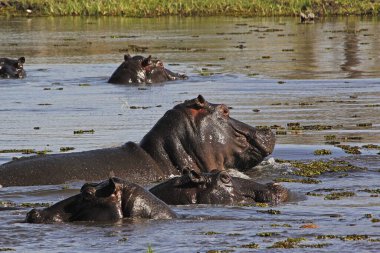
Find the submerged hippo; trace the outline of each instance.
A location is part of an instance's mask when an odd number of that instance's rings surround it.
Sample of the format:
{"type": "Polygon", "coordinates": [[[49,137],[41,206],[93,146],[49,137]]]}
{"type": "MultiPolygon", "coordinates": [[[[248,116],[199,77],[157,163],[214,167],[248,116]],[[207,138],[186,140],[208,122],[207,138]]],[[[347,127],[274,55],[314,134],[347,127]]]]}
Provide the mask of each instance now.
{"type": "Polygon", "coordinates": [[[206,173],[200,173],[193,171],[189,171],[181,176],[173,178],[150,189],[152,193],[167,204],[172,205],[199,204],[218,204],[229,205],[263,203],[277,204],[288,200],[289,193],[287,189],[276,183],[260,184],[249,179],[245,179],[231,176],[225,171],[206,173]]]}
{"type": "Polygon", "coordinates": [[[124,62],[117,68],[108,81],[109,83],[120,84],[148,84],[165,82],[166,81],[187,79],[188,77],[185,75],[174,73],[169,70],[165,68],[162,61],[157,59],[152,59],[151,55],[146,58],[139,55],[133,57],[128,54],[124,56],[124,62]]]}
{"type": "Polygon", "coordinates": [[[123,218],[173,219],[177,217],[176,213],[170,209],[167,205],[148,191],[136,184],[128,182],[119,178],[114,177],[100,183],[87,183],[82,186],[80,193],[59,202],[50,207],[43,209],[33,209],[27,213],[26,222],[33,223],[70,222],[77,221],[116,221],[123,218]]]}
{"type": "Polygon", "coordinates": [[[23,57],[18,58],[20,59],[15,60],[7,58],[0,58],[0,78],[21,78],[19,79],[26,77],[26,74],[24,68],[23,70],[23,66],[25,62],[25,58],[23,57]]]}
{"type": "Polygon", "coordinates": [[[211,104],[200,95],[197,98],[180,103],[166,113],[143,138],[139,145],[132,142],[127,143],[121,147],[101,149],[74,153],[46,155],[20,159],[6,163],[0,166],[0,186],[60,184],[68,181],[79,180],[93,181],[107,178],[111,175],[120,177],[134,183],[145,184],[167,178],[171,175],[180,175],[183,169],[188,168],[197,172],[208,172],[214,170],[224,170],[230,168],[234,168],[242,171],[247,170],[258,164],[274,150],[275,136],[269,129],[258,129],[241,122],[230,117],[228,107],[223,104],[211,104]]]}

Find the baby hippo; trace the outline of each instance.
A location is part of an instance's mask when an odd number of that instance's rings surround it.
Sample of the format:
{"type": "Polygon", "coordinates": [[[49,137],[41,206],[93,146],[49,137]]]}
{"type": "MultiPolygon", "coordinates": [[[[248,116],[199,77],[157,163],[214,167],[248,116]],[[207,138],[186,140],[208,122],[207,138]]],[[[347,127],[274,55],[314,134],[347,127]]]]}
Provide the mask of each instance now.
{"type": "Polygon", "coordinates": [[[201,204],[213,204],[232,205],[262,203],[278,204],[287,200],[289,195],[289,191],[281,185],[275,183],[261,184],[257,183],[252,180],[235,177],[231,177],[226,171],[213,172],[207,173],[198,173],[193,170],[185,170],[183,175],[178,177],[173,178],[150,189],[152,193],[167,204],[172,205],[201,204]]]}
{"type": "Polygon", "coordinates": [[[59,202],[45,209],[34,209],[27,213],[26,222],[33,223],[73,222],[74,221],[116,221],[125,217],[134,218],[163,219],[170,219],[178,217],[167,205],[148,191],[136,184],[128,182],[116,177],[113,177],[108,180],[98,183],[87,183],[82,186],[80,193],[59,202]]]}

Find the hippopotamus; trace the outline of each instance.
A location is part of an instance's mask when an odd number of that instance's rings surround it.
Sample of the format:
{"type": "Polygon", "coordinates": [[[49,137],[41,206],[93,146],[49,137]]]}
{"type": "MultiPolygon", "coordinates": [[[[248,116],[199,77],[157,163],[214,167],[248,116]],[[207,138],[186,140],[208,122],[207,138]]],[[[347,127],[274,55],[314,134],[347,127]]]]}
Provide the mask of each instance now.
{"type": "Polygon", "coordinates": [[[157,59],[152,59],[151,54],[146,58],[140,55],[132,56],[127,53],[124,57],[124,61],[114,72],[108,81],[108,83],[119,84],[148,84],[159,83],[167,81],[188,79],[186,75],[175,73],[165,68],[163,62],[157,59]]]}
{"type": "Polygon", "coordinates": [[[169,208],[164,202],[160,200],[151,193],[138,185],[121,179],[116,177],[112,177],[107,180],[97,183],[85,183],[82,187],[79,194],[73,196],[59,202],[45,209],[32,209],[26,216],[26,222],[33,223],[73,222],[74,221],[116,221],[123,218],[169,219],[177,218],[176,213],[169,208]]]}
{"type": "Polygon", "coordinates": [[[18,58],[20,59],[15,60],[7,58],[0,58],[0,78],[18,78],[22,79],[22,78],[26,77],[26,73],[24,69],[23,68],[24,62],[25,64],[25,58],[23,57],[18,58]]]}
{"type": "Polygon", "coordinates": [[[181,176],[174,177],[153,187],[149,191],[167,204],[172,205],[203,204],[239,205],[244,205],[257,203],[263,203],[278,204],[288,200],[289,191],[279,184],[275,183],[260,184],[250,179],[236,177],[232,177],[227,171],[218,171],[206,173],[199,173],[193,170],[188,171],[181,176]]]}
{"type": "Polygon", "coordinates": [[[9,186],[60,184],[70,181],[80,180],[93,181],[115,176],[123,178],[133,183],[146,184],[169,178],[172,175],[180,175],[185,168],[200,172],[205,172],[234,168],[241,171],[245,171],[257,165],[267,156],[272,153],[275,143],[275,137],[270,129],[258,129],[232,118],[227,106],[223,104],[213,104],[206,101],[200,94],[197,98],[186,101],[175,106],[164,114],[139,143],[129,142],[119,147],[101,149],[79,152],[34,156],[15,160],[4,164],[0,166],[0,185],[9,186]]]}

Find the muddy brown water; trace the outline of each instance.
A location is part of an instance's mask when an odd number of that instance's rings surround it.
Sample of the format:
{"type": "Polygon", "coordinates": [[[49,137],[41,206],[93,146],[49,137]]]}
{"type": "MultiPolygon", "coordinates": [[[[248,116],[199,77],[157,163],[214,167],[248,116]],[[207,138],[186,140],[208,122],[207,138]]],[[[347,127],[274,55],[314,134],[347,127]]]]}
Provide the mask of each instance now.
{"type": "MultiPolygon", "coordinates": [[[[271,158],[297,160],[339,159],[368,169],[364,171],[325,174],[317,178],[321,184],[282,183],[303,198],[273,207],[179,206],[173,207],[183,218],[170,221],[135,220],[126,219],[117,223],[33,224],[22,223],[28,208],[0,211],[0,249],[11,249],[20,252],[81,252],[109,250],[127,252],[146,252],[150,246],[155,252],[252,252],[248,244],[256,243],[259,250],[278,252],[280,249],[268,249],[276,242],[292,238],[305,238],[291,251],[340,252],[377,252],[380,245],[380,196],[380,150],[362,148],[367,144],[380,144],[380,71],[378,18],[337,18],[320,20],[313,24],[299,24],[297,18],[170,18],[148,19],[108,18],[34,18],[0,19],[0,57],[14,57],[25,56],[28,77],[23,80],[0,80],[0,149],[25,149],[48,150],[58,154],[61,147],[74,147],[78,151],[121,145],[127,141],[139,141],[162,115],[176,104],[201,94],[208,100],[215,103],[224,103],[231,107],[231,116],[252,125],[277,126],[277,146],[271,158]],[[162,85],[133,87],[108,84],[105,82],[127,53],[159,56],[171,70],[187,73],[191,79],[162,85]],[[338,147],[326,143],[331,135],[342,144],[361,147],[362,155],[350,155],[338,147]],[[337,192],[353,192],[355,196],[334,200],[324,200],[330,189],[337,192]],[[302,126],[325,126],[324,130],[289,130],[287,123],[298,123],[302,126]],[[313,152],[321,148],[332,150],[332,155],[316,157],[313,152]],[[93,134],[74,135],[73,130],[94,130],[93,134]],[[322,193],[322,196],[306,196],[307,192],[322,193]],[[264,213],[269,209],[278,210],[279,214],[264,213]],[[305,228],[304,224],[316,224],[317,228],[305,228]],[[324,235],[335,235],[329,239],[319,239],[324,235]],[[135,110],[133,106],[148,108],[135,110]]],[[[0,201],[17,203],[53,203],[76,193],[81,185],[80,181],[64,185],[0,188],[0,201]]],[[[294,168],[275,164],[266,165],[261,170],[253,169],[248,174],[264,183],[290,173],[294,168]]],[[[0,163],[7,162],[21,153],[0,153],[0,163]]]]}

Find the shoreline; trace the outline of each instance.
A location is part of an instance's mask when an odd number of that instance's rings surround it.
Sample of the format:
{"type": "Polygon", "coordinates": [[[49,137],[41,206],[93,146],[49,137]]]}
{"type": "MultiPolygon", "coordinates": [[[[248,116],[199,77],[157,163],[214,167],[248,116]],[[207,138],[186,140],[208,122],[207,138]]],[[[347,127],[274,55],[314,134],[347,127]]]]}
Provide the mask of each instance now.
{"type": "Polygon", "coordinates": [[[97,1],[87,0],[69,0],[65,1],[41,0],[18,0],[14,1],[6,0],[0,0],[0,16],[112,16],[135,17],[185,16],[241,16],[245,17],[294,16],[298,16],[301,12],[308,13],[314,13],[317,17],[351,15],[359,15],[378,16],[380,13],[380,2],[376,2],[369,0],[358,1],[348,0],[290,0],[279,3],[275,0],[243,0],[239,1],[229,0],[218,1],[204,0],[184,0],[175,2],[170,0],[159,1],[151,0],[122,1],[114,0],[101,0],[97,1]]]}

